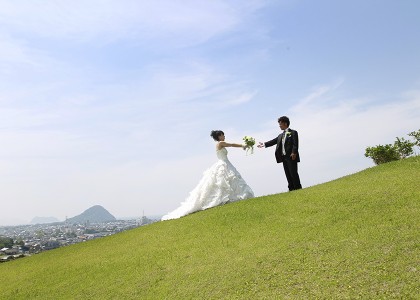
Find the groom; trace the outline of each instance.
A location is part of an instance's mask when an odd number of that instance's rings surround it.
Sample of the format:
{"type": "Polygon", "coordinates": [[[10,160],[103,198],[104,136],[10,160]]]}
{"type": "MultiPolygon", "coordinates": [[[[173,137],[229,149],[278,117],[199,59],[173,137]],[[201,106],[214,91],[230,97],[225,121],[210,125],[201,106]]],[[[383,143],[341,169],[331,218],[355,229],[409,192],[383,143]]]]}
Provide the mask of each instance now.
{"type": "Polygon", "coordinates": [[[283,166],[288,183],[288,187],[289,191],[300,189],[302,188],[299,177],[298,172],[298,164],[297,164],[300,160],[298,149],[298,132],[289,128],[290,122],[289,117],[283,116],[278,119],[279,127],[283,132],[277,137],[270,141],[264,143],[260,142],[258,146],[260,148],[264,147],[266,148],[271,146],[276,145],[275,158],[276,156],[277,163],[283,163],[283,166]]]}

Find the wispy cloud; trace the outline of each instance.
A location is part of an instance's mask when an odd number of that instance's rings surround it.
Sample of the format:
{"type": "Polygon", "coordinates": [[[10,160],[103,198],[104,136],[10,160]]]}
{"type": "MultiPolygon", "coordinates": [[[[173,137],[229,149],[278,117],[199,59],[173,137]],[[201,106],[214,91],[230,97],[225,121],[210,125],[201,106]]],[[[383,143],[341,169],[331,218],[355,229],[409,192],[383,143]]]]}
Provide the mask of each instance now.
{"type": "Polygon", "coordinates": [[[265,1],[252,1],[252,5],[239,3],[235,1],[171,1],[167,0],[147,1],[134,1],[130,0],[118,1],[85,1],[78,0],[70,2],[60,1],[21,1],[19,3],[3,2],[0,14],[0,24],[18,31],[35,34],[41,37],[78,40],[82,42],[100,37],[112,41],[120,39],[133,39],[160,40],[167,37],[172,43],[176,40],[180,41],[179,45],[200,43],[209,39],[214,36],[231,30],[241,22],[243,14],[247,14],[258,9],[263,5],[265,1]]]}
{"type": "Polygon", "coordinates": [[[255,91],[251,92],[244,92],[236,96],[232,99],[228,100],[225,102],[225,106],[235,106],[240,105],[246,103],[250,101],[256,96],[257,92],[255,91]]]}
{"type": "Polygon", "coordinates": [[[0,65],[2,66],[2,70],[0,72],[5,73],[3,72],[8,71],[4,69],[7,65],[16,64],[34,64],[34,61],[30,59],[29,55],[28,55],[26,47],[23,45],[23,41],[19,41],[10,37],[5,34],[0,34],[0,65]]]}
{"type": "Polygon", "coordinates": [[[312,110],[315,108],[320,108],[325,106],[330,98],[329,94],[337,90],[344,82],[344,78],[340,78],[336,80],[331,84],[317,86],[313,88],[311,92],[291,108],[292,111],[300,112],[300,111],[309,109],[312,110]]]}

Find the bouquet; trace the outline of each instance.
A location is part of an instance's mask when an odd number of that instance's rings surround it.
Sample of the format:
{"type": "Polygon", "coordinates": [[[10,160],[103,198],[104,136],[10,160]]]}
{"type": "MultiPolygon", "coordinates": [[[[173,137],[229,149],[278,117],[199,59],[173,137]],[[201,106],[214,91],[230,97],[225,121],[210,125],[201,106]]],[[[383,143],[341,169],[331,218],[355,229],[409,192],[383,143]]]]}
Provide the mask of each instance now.
{"type": "Polygon", "coordinates": [[[243,139],[243,140],[245,144],[245,148],[247,156],[249,154],[253,154],[254,147],[255,143],[255,138],[249,136],[245,136],[243,139]]]}

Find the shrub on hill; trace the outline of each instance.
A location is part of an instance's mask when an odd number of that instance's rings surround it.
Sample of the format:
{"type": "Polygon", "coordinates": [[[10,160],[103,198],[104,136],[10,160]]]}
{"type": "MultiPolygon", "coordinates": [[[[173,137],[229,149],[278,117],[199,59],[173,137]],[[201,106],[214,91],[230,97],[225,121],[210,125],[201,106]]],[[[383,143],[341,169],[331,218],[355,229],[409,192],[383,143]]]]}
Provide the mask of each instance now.
{"type": "Polygon", "coordinates": [[[377,165],[406,158],[414,154],[414,146],[420,147],[420,130],[409,133],[408,135],[414,138],[414,142],[401,138],[396,138],[395,144],[378,145],[374,147],[367,147],[365,150],[365,156],[372,158],[375,164],[377,165]]]}

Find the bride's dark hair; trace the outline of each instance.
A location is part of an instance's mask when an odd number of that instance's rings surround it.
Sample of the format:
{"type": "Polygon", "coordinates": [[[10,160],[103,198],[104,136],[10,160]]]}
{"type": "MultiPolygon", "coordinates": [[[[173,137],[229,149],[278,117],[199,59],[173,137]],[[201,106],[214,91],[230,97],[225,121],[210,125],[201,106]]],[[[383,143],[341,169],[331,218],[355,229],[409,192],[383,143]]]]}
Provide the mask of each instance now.
{"type": "Polygon", "coordinates": [[[224,134],[224,132],[220,130],[213,130],[210,135],[215,141],[219,141],[219,136],[223,134],[224,134]]]}

